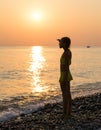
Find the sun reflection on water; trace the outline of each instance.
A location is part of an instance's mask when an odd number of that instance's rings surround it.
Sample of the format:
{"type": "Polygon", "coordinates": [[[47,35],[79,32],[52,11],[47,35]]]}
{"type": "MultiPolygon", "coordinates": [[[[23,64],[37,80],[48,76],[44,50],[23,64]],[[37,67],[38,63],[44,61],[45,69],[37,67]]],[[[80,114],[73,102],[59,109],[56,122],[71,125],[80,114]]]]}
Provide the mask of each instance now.
{"type": "Polygon", "coordinates": [[[41,83],[42,85],[42,80],[40,79],[40,75],[43,68],[44,68],[45,62],[46,61],[42,54],[42,49],[44,49],[40,46],[35,46],[33,47],[32,48],[31,57],[30,70],[32,73],[32,83],[31,81],[32,89],[33,94],[34,93],[39,92],[43,92],[44,91],[42,86],[41,83]]]}

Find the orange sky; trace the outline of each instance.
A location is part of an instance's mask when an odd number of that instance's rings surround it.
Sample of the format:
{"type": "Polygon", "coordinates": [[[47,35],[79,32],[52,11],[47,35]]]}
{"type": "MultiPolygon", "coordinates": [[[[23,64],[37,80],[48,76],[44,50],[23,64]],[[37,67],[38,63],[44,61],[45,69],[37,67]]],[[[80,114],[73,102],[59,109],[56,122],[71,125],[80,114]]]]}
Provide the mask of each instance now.
{"type": "Polygon", "coordinates": [[[63,36],[67,36],[71,37],[73,46],[74,45],[101,45],[101,0],[49,0],[51,1],[45,0],[0,0],[0,45],[57,45],[57,43],[56,39],[61,37],[63,36]],[[35,12],[39,12],[41,18],[37,19],[36,20],[33,16],[35,12]]]}

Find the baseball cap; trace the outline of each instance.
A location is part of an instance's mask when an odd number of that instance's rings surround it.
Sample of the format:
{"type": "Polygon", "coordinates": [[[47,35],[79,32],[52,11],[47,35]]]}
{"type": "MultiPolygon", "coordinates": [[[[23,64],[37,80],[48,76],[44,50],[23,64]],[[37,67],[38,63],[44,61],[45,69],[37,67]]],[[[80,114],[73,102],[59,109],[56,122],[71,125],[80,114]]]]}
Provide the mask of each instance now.
{"type": "Polygon", "coordinates": [[[57,41],[61,42],[65,42],[66,43],[70,42],[70,38],[68,37],[62,37],[61,39],[57,39],[57,41]]]}

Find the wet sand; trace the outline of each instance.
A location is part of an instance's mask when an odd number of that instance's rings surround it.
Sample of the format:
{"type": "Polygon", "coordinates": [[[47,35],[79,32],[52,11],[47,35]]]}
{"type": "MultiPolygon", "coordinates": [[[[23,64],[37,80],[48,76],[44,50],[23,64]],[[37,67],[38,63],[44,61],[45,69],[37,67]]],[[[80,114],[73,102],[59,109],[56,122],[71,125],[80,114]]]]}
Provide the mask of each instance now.
{"type": "Polygon", "coordinates": [[[64,119],[62,111],[62,102],[54,104],[47,104],[44,108],[39,111],[29,114],[25,115],[23,114],[20,116],[12,119],[5,122],[1,122],[0,125],[0,130],[96,130],[100,128],[101,128],[101,93],[97,93],[89,96],[76,98],[72,101],[72,116],[68,119],[64,119]]]}

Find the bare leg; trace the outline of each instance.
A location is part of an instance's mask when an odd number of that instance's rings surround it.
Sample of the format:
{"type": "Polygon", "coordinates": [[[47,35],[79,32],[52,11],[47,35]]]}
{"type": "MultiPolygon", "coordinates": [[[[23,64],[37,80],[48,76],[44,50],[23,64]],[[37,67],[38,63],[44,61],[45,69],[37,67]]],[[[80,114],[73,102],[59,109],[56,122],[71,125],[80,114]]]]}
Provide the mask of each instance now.
{"type": "Polygon", "coordinates": [[[70,116],[71,115],[72,103],[71,95],[70,88],[70,82],[68,82],[68,87],[67,85],[68,90],[67,91],[68,93],[67,98],[68,98],[67,105],[68,103],[67,110],[67,115],[70,116]]]}
{"type": "Polygon", "coordinates": [[[63,83],[65,84],[61,83],[60,84],[62,92],[63,100],[63,109],[64,115],[70,116],[71,114],[71,107],[72,103],[70,89],[70,82],[66,83],[67,84],[63,83]]]}

